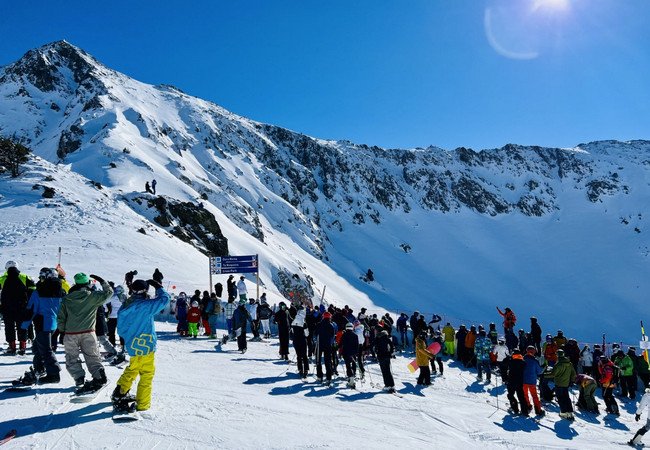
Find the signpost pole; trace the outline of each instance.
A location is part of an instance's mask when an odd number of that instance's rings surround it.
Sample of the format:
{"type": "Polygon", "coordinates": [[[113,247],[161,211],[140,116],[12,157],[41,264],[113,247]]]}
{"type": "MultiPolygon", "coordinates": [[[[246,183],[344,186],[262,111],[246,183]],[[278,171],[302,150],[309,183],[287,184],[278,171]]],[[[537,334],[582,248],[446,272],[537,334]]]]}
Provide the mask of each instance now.
{"type": "Polygon", "coordinates": [[[260,288],[259,283],[259,256],[258,254],[256,255],[257,265],[256,278],[257,294],[256,299],[259,300],[260,296],[259,292],[260,288]]]}
{"type": "Polygon", "coordinates": [[[320,303],[321,303],[321,305],[323,304],[324,296],[325,296],[326,286],[327,288],[326,284],[323,289],[323,290],[320,303]]]}
{"type": "Polygon", "coordinates": [[[211,295],[212,293],[212,284],[213,286],[212,279],[212,257],[209,257],[209,291],[211,295]]]}

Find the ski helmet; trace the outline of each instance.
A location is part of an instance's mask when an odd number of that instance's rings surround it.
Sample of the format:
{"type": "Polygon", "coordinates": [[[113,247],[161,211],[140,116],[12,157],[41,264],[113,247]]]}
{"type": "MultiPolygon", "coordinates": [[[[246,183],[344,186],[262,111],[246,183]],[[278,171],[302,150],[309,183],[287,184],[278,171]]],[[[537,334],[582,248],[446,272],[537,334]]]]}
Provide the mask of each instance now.
{"type": "Polygon", "coordinates": [[[50,268],[45,267],[40,270],[39,274],[39,278],[42,279],[52,278],[56,278],[59,276],[58,275],[55,270],[50,268]]]}
{"type": "Polygon", "coordinates": [[[87,285],[91,282],[87,274],[83,273],[78,273],[74,275],[74,280],[76,285],[87,285]]]}
{"type": "Polygon", "coordinates": [[[323,319],[331,319],[332,315],[327,311],[322,315],[323,319]]]}
{"type": "Polygon", "coordinates": [[[141,279],[137,279],[132,283],[131,288],[134,294],[143,294],[147,292],[149,286],[148,285],[145,281],[141,279]]]}
{"type": "Polygon", "coordinates": [[[534,346],[530,345],[526,348],[527,353],[534,353],[532,354],[536,353],[536,348],[534,346]]]}
{"type": "Polygon", "coordinates": [[[194,307],[198,307],[199,303],[198,305],[198,302],[195,300],[191,302],[191,306],[194,307]]]}
{"type": "Polygon", "coordinates": [[[354,328],[353,324],[348,322],[345,327],[347,331],[348,330],[352,330],[354,328]]]}
{"type": "Polygon", "coordinates": [[[566,354],[565,353],[563,349],[558,349],[557,351],[557,355],[558,357],[562,357],[566,354]]]}
{"type": "Polygon", "coordinates": [[[5,270],[8,270],[10,268],[15,268],[17,267],[17,263],[15,262],[16,261],[10,260],[6,262],[5,266],[5,270]]]}

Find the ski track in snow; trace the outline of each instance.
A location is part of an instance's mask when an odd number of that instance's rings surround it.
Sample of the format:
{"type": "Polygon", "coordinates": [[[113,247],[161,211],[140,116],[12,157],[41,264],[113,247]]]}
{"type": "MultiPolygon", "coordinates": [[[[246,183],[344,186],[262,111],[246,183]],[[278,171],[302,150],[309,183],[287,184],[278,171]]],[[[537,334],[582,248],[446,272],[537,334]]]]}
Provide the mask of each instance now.
{"type": "MultiPolygon", "coordinates": [[[[443,448],[548,449],[573,448],[606,449],[629,439],[638,426],[633,420],[633,404],[621,404],[622,417],[618,418],[595,417],[578,412],[574,424],[559,419],[557,404],[547,405],[547,415],[540,419],[512,417],[506,413],[507,403],[504,386],[494,380],[490,386],[475,381],[475,373],[459,369],[455,363],[445,366],[445,375],[432,377],[432,387],[415,387],[416,374],[410,374],[406,367],[412,355],[398,356],[392,363],[397,389],[403,398],[384,393],[370,385],[383,382],[376,362],[367,364],[366,380],[357,382],[358,390],[346,389],[343,375],[329,388],[319,385],[311,376],[305,384],[297,377],[295,364],[288,364],[277,359],[277,339],[266,343],[249,343],[247,352],[243,355],[236,351],[236,342],[215,346],[216,341],[203,338],[192,340],[176,338],[174,324],[158,321],[159,336],[152,406],[140,421],[116,424],[111,419],[110,394],[122,370],[106,365],[109,384],[90,404],[74,404],[69,401],[73,383],[66,371],[62,370],[62,382],[19,393],[0,393],[0,419],[5,429],[16,428],[19,434],[6,448],[68,449],[73,448],[169,449],[184,448],[253,448],[258,449],[320,448],[399,448],[405,445],[428,446],[433,444],[443,448]],[[501,394],[497,410],[495,393],[501,394]]],[[[0,372],[5,383],[19,376],[29,366],[30,358],[5,356],[0,359],[0,372]]],[[[344,365],[338,365],[339,374],[344,375],[344,365]]],[[[63,352],[58,352],[58,359],[63,362],[63,352]]]]}

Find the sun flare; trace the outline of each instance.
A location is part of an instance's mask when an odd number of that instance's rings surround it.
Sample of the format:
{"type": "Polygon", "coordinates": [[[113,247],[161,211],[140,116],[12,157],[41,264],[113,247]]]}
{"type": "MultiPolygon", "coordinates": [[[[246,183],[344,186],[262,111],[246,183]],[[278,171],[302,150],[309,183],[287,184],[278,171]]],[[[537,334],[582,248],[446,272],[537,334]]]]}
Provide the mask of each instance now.
{"type": "Polygon", "coordinates": [[[534,0],[533,5],[533,10],[537,10],[542,9],[560,11],[567,10],[570,5],[570,0],[534,0]]]}

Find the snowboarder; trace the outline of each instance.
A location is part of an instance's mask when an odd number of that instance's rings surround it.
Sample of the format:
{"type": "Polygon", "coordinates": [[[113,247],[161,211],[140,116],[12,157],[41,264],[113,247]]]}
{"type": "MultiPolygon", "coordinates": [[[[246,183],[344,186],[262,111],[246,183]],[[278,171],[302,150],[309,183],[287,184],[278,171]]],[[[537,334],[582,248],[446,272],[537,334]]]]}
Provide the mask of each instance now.
{"type": "Polygon", "coordinates": [[[455,331],[452,325],[448,321],[442,331],[444,335],[444,353],[449,356],[453,358],[455,355],[455,347],[454,343],[455,339],[455,331]]]}
{"type": "Polygon", "coordinates": [[[126,347],[130,357],[130,362],[118,380],[117,385],[111,396],[114,407],[117,411],[128,406],[135,400],[137,411],[149,410],[151,403],[152,384],[155,371],[155,364],[154,360],[157,340],[153,317],[170,302],[170,296],[156,280],[138,280],[133,282],[133,295],[127,299],[118,314],[118,334],[125,338],[126,347]],[[139,375],[135,398],[128,395],[133,383],[139,375]],[[150,299],[147,293],[149,286],[155,288],[155,297],[150,299]]]}
{"type": "Polygon", "coordinates": [[[201,320],[201,311],[199,307],[199,303],[195,300],[191,301],[191,306],[187,313],[188,331],[189,337],[196,339],[198,335],[198,331],[199,323],[201,320]]]}
{"type": "Polygon", "coordinates": [[[558,347],[549,333],[545,338],[546,340],[542,348],[543,355],[547,365],[551,367],[555,365],[558,359],[557,355],[558,347]]]}
{"type": "Polygon", "coordinates": [[[566,356],[563,349],[557,350],[558,361],[553,368],[553,376],[555,387],[555,392],[561,412],[559,417],[574,421],[573,409],[568,389],[570,384],[574,382],[576,377],[576,373],[574,367],[566,356]]]}
{"type": "Polygon", "coordinates": [[[57,318],[58,328],[61,333],[65,333],[64,339],[66,367],[78,388],[76,394],[90,393],[99,390],[107,381],[101,362],[95,332],[97,308],[113,295],[113,291],[108,283],[102,278],[96,275],[89,276],[84,273],[77,273],[74,277],[75,284],[63,299],[57,318]],[[85,382],[85,373],[79,357],[80,353],[84,355],[86,365],[92,377],[91,381],[85,382]],[[92,278],[101,284],[102,291],[92,291],[89,283],[92,278]]]}
{"type": "Polygon", "coordinates": [[[580,365],[581,369],[580,372],[584,374],[593,375],[593,353],[590,348],[590,347],[587,343],[583,348],[580,353],[580,365]]]}
{"type": "Polygon", "coordinates": [[[418,329],[418,325],[420,313],[417,311],[415,311],[409,320],[409,324],[413,335],[412,338],[412,343],[414,346],[416,338],[419,334],[420,330],[418,329]]]}
{"type": "Polygon", "coordinates": [[[629,445],[634,446],[642,445],[641,441],[643,437],[650,429],[650,386],[647,387],[635,414],[635,421],[639,422],[645,409],[647,413],[647,418],[646,423],[643,427],[638,430],[635,435],[631,441],[629,441],[629,445]]]}
{"type": "Polygon", "coordinates": [[[465,325],[461,324],[457,332],[456,333],[457,359],[459,362],[464,363],[466,356],[465,340],[467,335],[467,330],[465,325]]]}
{"type": "Polygon", "coordinates": [[[28,333],[26,329],[21,329],[21,324],[26,316],[26,311],[28,300],[32,292],[35,288],[35,285],[31,278],[23,274],[18,270],[16,262],[12,261],[8,261],[5,266],[6,271],[0,278],[0,309],[5,327],[5,334],[6,340],[9,346],[5,354],[14,355],[18,352],[21,356],[25,354],[28,333]],[[18,351],[16,345],[16,338],[18,338],[19,344],[18,351]]]}
{"type": "Polygon", "coordinates": [[[36,333],[32,348],[33,356],[33,371],[27,372],[20,382],[13,384],[28,385],[36,383],[42,384],[49,383],[58,383],[60,379],[60,367],[51,346],[51,334],[57,327],[57,315],[62,299],[65,295],[58,275],[54,269],[42,268],[39,274],[39,280],[36,284],[36,289],[31,295],[27,305],[27,310],[30,314],[30,319],[22,323],[21,328],[25,330],[33,322],[36,333]]]}
{"type": "Polygon", "coordinates": [[[470,329],[465,338],[465,359],[463,362],[465,367],[474,367],[475,363],[475,344],[477,336],[476,328],[473,324],[470,329]]]}
{"type": "Polygon", "coordinates": [[[278,311],[274,314],[274,322],[278,325],[279,347],[279,354],[281,359],[288,360],[289,348],[290,321],[285,302],[280,302],[278,311]]]}
{"type": "Polygon", "coordinates": [[[523,386],[524,394],[529,412],[534,407],[536,415],[542,415],[544,414],[538,394],[537,389],[537,382],[539,377],[543,372],[543,370],[535,356],[536,352],[536,349],[534,345],[529,345],[526,350],[526,354],[524,358],[525,365],[523,379],[523,386]],[[531,405],[530,397],[532,397],[532,403],[531,405]]]}
{"type": "Polygon", "coordinates": [[[490,323],[489,326],[489,330],[487,333],[488,338],[489,338],[492,343],[492,345],[497,345],[498,339],[498,333],[496,329],[496,324],[494,323],[490,323]]]}
{"type": "Polygon", "coordinates": [[[157,182],[154,178],[151,183],[151,193],[155,195],[156,194],[156,190],[157,182]]]}
{"type": "Polygon", "coordinates": [[[442,359],[440,355],[442,354],[442,350],[444,347],[444,341],[440,330],[436,330],[433,334],[433,342],[437,342],[440,346],[440,349],[438,353],[434,355],[430,362],[431,364],[431,371],[432,375],[436,375],[439,372],[441,376],[444,374],[444,368],[442,359]],[[435,367],[437,363],[437,368],[435,367]]]}
{"type": "Polygon", "coordinates": [[[352,388],[356,387],[355,381],[356,371],[356,359],[358,352],[359,341],[358,337],[354,331],[354,326],[352,323],[348,323],[345,328],[346,328],[341,340],[341,344],[342,352],[346,367],[346,374],[348,378],[348,387],[352,388]]]}
{"type": "Polygon", "coordinates": [[[493,354],[495,355],[496,362],[499,369],[499,373],[502,379],[502,383],[507,383],[507,376],[510,352],[508,348],[505,344],[505,340],[503,338],[499,338],[496,345],[493,350],[493,354]]]}
{"type": "Polygon", "coordinates": [[[260,341],[259,333],[258,328],[259,328],[258,309],[258,305],[254,298],[250,298],[249,302],[246,306],[248,312],[251,318],[250,328],[253,335],[252,341],[260,341]]]}
{"type": "Polygon", "coordinates": [[[637,378],[634,372],[635,368],[634,358],[636,358],[635,350],[632,346],[628,351],[628,355],[624,353],[623,350],[619,350],[617,358],[614,363],[619,369],[619,373],[621,388],[621,395],[623,398],[627,397],[632,400],[636,400],[636,392],[637,378]]]}
{"type": "MultiPolygon", "coordinates": [[[[108,316],[107,325],[108,333],[107,333],[109,341],[114,347],[116,344],[116,337],[115,333],[117,328],[117,319],[119,310],[122,304],[126,299],[124,292],[124,288],[120,285],[114,287],[114,293],[105,305],[108,307],[108,316]]],[[[120,337],[120,345],[124,347],[124,342],[122,337],[120,337]]]]}
{"type": "Polygon", "coordinates": [[[427,349],[426,338],[426,331],[423,330],[418,336],[415,343],[416,355],[416,362],[420,371],[417,381],[417,385],[422,385],[426,386],[431,385],[431,378],[430,374],[429,361],[434,355],[427,349]]]}
{"type": "Polygon", "coordinates": [[[96,313],[95,330],[95,334],[97,338],[98,343],[102,346],[106,355],[105,360],[111,360],[117,356],[117,352],[113,344],[111,344],[107,336],[107,332],[106,315],[103,303],[97,309],[96,313]]]}

